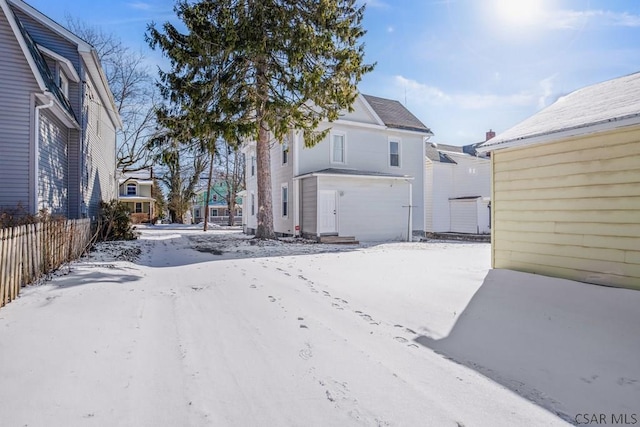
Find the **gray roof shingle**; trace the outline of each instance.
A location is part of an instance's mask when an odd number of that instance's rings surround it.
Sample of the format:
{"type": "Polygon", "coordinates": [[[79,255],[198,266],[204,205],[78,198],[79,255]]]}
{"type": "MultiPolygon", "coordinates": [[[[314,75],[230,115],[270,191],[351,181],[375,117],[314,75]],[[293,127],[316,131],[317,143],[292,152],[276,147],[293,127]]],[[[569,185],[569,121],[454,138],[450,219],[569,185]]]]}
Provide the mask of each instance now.
{"type": "Polygon", "coordinates": [[[362,94],[367,102],[387,127],[391,128],[415,131],[427,134],[431,134],[431,130],[425,125],[398,101],[362,94]]]}
{"type": "Polygon", "coordinates": [[[571,131],[575,135],[588,134],[595,131],[594,127],[603,125],[614,127],[622,120],[640,118],[640,72],[585,87],[560,98],[553,104],[483,144],[481,148],[490,150],[505,144],[521,141],[526,144],[532,138],[550,138],[555,134],[571,131]]]}

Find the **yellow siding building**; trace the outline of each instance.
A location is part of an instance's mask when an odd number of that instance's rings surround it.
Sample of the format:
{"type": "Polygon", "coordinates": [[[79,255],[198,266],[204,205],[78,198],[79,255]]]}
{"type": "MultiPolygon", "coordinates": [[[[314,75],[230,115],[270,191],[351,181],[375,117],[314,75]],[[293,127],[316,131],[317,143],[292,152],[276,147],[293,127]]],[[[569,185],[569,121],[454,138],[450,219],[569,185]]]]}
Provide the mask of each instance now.
{"type": "Polygon", "coordinates": [[[604,285],[640,289],[640,102],[640,74],[634,74],[585,88],[568,95],[520,124],[484,144],[481,150],[492,152],[492,267],[521,271],[604,285]]]}

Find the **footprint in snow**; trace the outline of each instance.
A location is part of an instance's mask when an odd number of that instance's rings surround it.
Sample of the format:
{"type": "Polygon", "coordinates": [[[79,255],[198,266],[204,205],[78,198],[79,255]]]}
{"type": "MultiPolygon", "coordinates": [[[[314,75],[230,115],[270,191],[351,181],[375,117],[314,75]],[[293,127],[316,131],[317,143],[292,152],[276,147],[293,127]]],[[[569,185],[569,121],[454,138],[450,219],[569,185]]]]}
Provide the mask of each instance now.
{"type": "Polygon", "coordinates": [[[332,303],[332,306],[339,310],[344,310],[344,308],[339,305],[340,304],[332,303]]]}
{"type": "Polygon", "coordinates": [[[277,300],[272,296],[268,296],[268,299],[271,301],[269,302],[274,302],[277,300]]]}
{"type": "Polygon", "coordinates": [[[254,284],[253,284],[249,286],[250,288],[255,289],[258,287],[254,284]]]}
{"type": "Polygon", "coordinates": [[[394,341],[395,340],[401,343],[406,343],[408,340],[407,339],[403,337],[397,336],[398,337],[394,337],[394,341]]]}

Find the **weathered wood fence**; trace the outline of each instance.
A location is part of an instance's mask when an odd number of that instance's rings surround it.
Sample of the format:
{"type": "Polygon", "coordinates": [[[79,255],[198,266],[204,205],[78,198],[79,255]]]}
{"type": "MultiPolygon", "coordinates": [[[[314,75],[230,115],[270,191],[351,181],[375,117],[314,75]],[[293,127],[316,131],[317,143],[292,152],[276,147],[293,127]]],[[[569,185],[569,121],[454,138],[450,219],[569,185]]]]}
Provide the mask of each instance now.
{"type": "Polygon", "coordinates": [[[13,300],[19,295],[20,288],[34,282],[44,275],[57,269],[64,263],[79,258],[86,249],[91,238],[91,223],[89,219],[78,220],[53,220],[41,223],[24,225],[11,228],[0,229],[0,308],[13,300]]]}

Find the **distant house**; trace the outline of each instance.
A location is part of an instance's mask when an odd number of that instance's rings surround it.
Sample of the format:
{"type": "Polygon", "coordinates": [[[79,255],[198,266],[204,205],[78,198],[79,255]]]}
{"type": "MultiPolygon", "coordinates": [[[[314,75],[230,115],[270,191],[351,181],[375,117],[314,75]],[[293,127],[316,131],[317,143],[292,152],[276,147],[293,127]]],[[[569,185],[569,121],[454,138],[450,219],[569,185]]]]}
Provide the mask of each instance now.
{"type": "MultiPolygon", "coordinates": [[[[327,236],[364,240],[406,240],[414,232],[424,232],[424,173],[425,141],[433,133],[398,101],[360,94],[353,105],[354,111],[345,113],[335,122],[322,124],[320,129],[331,129],[325,139],[312,148],[304,148],[303,136],[298,132],[291,132],[282,144],[272,144],[271,159],[274,229],[279,235],[300,235],[317,239],[327,236]]],[[[257,227],[256,215],[260,205],[257,195],[257,176],[255,143],[249,143],[244,148],[247,166],[244,222],[246,231],[253,234],[257,227]]]]}
{"type": "MultiPolygon", "coordinates": [[[[482,234],[490,232],[490,161],[486,155],[480,155],[476,152],[476,148],[480,143],[463,146],[454,146],[442,144],[427,144],[426,148],[425,169],[425,231],[433,233],[449,232],[460,233],[482,234]]],[[[490,130],[487,134],[487,140],[496,135],[490,130]]]]}
{"type": "MultiPolygon", "coordinates": [[[[228,224],[229,216],[229,212],[227,200],[228,192],[228,187],[227,183],[223,181],[219,181],[213,185],[209,193],[209,202],[205,204],[205,200],[207,192],[206,188],[201,188],[196,191],[196,197],[192,206],[192,216],[194,223],[199,223],[203,221],[205,215],[208,215],[208,223],[228,224]],[[204,208],[206,204],[206,211],[204,208]]],[[[235,225],[242,225],[242,198],[238,196],[235,202],[235,208],[233,212],[234,220],[235,225]]]]}
{"type": "Polygon", "coordinates": [[[493,176],[492,195],[493,267],[541,274],[591,283],[640,289],[640,102],[640,74],[637,73],[583,88],[559,99],[550,106],[482,145],[479,150],[491,152],[493,176]]]}
{"type": "Polygon", "coordinates": [[[21,0],[0,0],[0,92],[2,96],[0,110],[0,209],[11,209],[21,205],[28,213],[35,214],[44,209],[50,213],[75,218],[86,216],[94,218],[98,215],[100,201],[115,199],[117,195],[115,172],[116,132],[122,125],[103,71],[94,48],[83,40],[21,0]]]}
{"type": "Polygon", "coordinates": [[[155,200],[153,196],[153,189],[154,183],[152,169],[132,172],[121,173],[119,177],[119,200],[128,206],[131,213],[132,224],[153,222],[157,215],[155,211],[155,200]]]}

